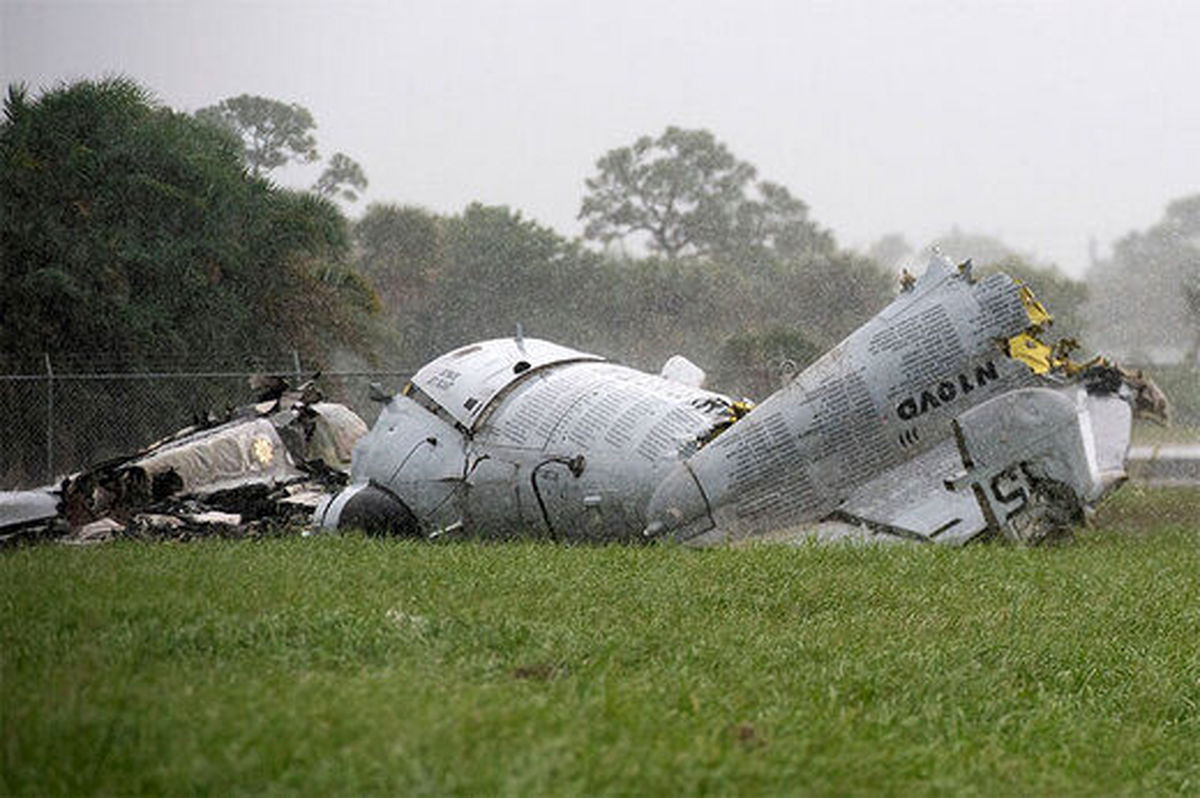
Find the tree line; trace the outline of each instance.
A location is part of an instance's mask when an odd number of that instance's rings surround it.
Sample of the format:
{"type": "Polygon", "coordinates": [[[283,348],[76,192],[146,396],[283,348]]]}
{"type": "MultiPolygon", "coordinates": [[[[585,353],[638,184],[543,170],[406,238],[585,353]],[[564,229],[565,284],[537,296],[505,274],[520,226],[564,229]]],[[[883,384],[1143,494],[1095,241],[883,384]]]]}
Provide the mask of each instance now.
{"type": "MultiPolygon", "coordinates": [[[[584,237],[570,239],[508,207],[472,203],[456,214],[437,214],[420,207],[377,201],[351,221],[337,203],[357,201],[368,185],[365,169],[343,152],[332,154],[310,190],[292,190],[272,182],[271,173],[285,164],[320,161],[313,116],[300,105],[242,94],[188,115],[165,107],[132,80],[118,78],[61,85],[34,98],[17,85],[9,89],[0,126],[0,264],[4,280],[0,350],[9,361],[46,350],[115,352],[132,365],[168,354],[236,360],[254,352],[298,348],[327,360],[347,353],[368,362],[410,366],[472,339],[527,332],[654,369],[672,353],[683,352],[706,369],[716,387],[759,397],[777,386],[780,371],[803,366],[880,308],[893,294],[897,267],[923,260],[900,235],[885,236],[863,255],[846,248],[811,218],[806,203],[738,158],[709,131],[671,127],[600,155],[578,208],[584,237]]],[[[1192,359],[1200,348],[1200,198],[1173,202],[1162,224],[1121,240],[1083,283],[994,240],[953,231],[941,241],[948,254],[1030,279],[1069,333],[1085,333],[1089,325],[1136,342],[1188,339],[1192,359]],[[1125,325],[1133,297],[1170,306],[1125,325]]]]}

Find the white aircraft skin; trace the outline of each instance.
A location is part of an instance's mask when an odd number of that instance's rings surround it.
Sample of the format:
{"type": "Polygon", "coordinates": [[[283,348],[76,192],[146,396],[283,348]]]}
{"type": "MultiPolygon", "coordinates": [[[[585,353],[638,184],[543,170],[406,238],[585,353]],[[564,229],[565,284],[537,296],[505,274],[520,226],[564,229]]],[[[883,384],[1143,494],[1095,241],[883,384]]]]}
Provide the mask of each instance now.
{"type": "Polygon", "coordinates": [[[323,526],[364,526],[373,531],[432,537],[452,533],[505,537],[522,534],[565,540],[638,539],[646,521],[643,508],[666,473],[732,420],[736,404],[729,397],[604,361],[598,357],[534,339],[500,339],[471,345],[442,356],[419,370],[405,390],[391,399],[372,430],[355,446],[350,486],[317,514],[323,526]]]}
{"type": "Polygon", "coordinates": [[[449,535],[547,537],[559,540],[675,540],[697,546],[759,538],[935,541],[954,545],[998,536],[1031,543],[1069,531],[1092,505],[1123,480],[1136,389],[1106,363],[1082,369],[1037,352],[1048,349],[1035,337],[1045,313],[1029,291],[1002,274],[975,281],[968,265],[957,268],[935,255],[924,275],[865,325],[754,409],[698,387],[695,366],[675,359],[666,373],[685,381],[641,372],[541,340],[517,338],[483,342],[451,352],[422,368],[355,448],[349,487],[316,511],[320,526],[431,538],[449,535]]]}

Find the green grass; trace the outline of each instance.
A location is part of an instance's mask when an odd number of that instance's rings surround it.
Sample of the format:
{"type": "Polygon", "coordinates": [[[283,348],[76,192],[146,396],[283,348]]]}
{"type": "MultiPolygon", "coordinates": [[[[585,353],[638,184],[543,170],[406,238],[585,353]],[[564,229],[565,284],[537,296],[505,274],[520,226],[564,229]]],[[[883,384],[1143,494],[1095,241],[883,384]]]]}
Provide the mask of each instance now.
{"type": "Polygon", "coordinates": [[[1110,794],[1197,793],[1200,775],[1200,493],[1126,488],[1075,544],[1050,549],[897,547],[763,547],[696,552],[673,547],[558,547],[551,545],[419,545],[348,536],[178,545],[126,543],[85,549],[49,545],[0,553],[0,793],[385,793],[389,794],[794,793],[1110,794]]]}

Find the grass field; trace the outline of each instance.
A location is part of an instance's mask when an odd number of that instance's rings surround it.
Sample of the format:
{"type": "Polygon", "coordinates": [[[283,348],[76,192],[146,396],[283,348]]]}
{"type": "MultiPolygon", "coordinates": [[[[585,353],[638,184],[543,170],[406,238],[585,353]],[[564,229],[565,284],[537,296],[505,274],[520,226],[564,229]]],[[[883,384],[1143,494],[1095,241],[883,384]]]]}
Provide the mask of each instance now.
{"type": "Polygon", "coordinates": [[[1200,493],[1127,488],[1076,543],[1056,548],[764,547],[696,552],[668,546],[644,548],[400,543],[352,536],[73,548],[49,545],[0,553],[0,731],[4,737],[0,789],[5,793],[387,793],[391,794],[768,793],[1140,794],[1200,792],[1200,493]]]}

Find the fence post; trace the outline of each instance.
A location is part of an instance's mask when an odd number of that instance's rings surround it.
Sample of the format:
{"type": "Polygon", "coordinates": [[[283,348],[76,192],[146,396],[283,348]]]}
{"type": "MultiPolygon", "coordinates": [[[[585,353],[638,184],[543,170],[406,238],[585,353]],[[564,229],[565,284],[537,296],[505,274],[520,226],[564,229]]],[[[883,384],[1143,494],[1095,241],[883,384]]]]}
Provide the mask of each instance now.
{"type": "Polygon", "coordinates": [[[54,412],[54,398],[53,371],[50,358],[48,353],[44,353],[44,361],[47,377],[47,417],[46,440],[46,481],[50,483],[54,478],[53,454],[54,412]]]}
{"type": "Polygon", "coordinates": [[[297,349],[293,348],[293,356],[295,375],[295,380],[294,387],[298,387],[302,383],[301,368],[301,364],[297,349]]]}

